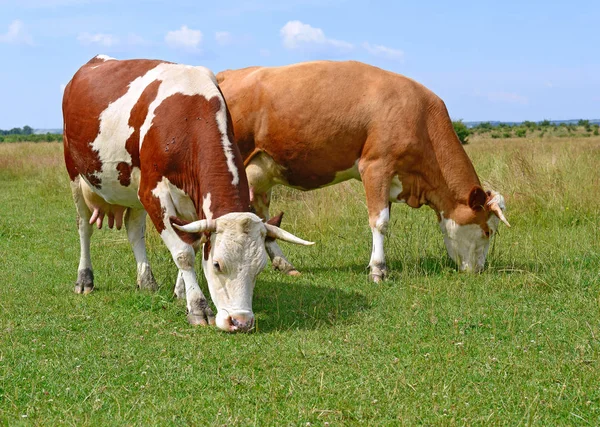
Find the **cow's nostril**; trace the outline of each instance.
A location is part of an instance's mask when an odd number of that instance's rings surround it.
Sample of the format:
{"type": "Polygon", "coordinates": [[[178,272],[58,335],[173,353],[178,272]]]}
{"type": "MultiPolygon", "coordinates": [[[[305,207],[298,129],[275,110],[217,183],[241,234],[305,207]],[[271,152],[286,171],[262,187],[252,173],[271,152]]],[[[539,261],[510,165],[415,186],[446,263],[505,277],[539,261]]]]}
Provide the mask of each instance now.
{"type": "Polygon", "coordinates": [[[248,320],[243,320],[241,321],[233,317],[230,317],[230,322],[233,331],[247,331],[251,329],[253,325],[254,321],[254,319],[252,318],[248,320]]]}

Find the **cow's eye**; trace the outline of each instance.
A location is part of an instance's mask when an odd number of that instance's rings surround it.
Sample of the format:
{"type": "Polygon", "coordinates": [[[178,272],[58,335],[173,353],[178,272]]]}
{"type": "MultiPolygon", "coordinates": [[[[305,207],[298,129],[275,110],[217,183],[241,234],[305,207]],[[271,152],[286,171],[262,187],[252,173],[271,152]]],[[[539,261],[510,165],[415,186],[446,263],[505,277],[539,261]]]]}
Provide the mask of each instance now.
{"type": "Polygon", "coordinates": [[[221,266],[219,262],[215,261],[213,264],[214,268],[219,272],[221,272],[221,266]]]}

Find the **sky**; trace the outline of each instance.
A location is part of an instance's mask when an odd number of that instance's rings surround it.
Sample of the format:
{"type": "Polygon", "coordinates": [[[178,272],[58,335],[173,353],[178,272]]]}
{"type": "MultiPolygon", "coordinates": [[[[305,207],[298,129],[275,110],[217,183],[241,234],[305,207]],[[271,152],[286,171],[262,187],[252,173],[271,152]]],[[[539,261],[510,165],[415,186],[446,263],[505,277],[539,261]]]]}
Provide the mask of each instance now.
{"type": "Polygon", "coordinates": [[[0,130],[28,125],[41,129],[62,127],[61,99],[64,87],[79,67],[97,54],[105,54],[119,59],[150,58],[208,67],[215,72],[254,65],[275,66],[319,59],[358,60],[413,78],[428,87],[444,100],[453,119],[469,121],[498,120],[502,121],[586,119],[600,119],[600,2],[577,0],[566,2],[547,0],[463,1],[249,0],[204,1],[200,0],[10,0],[0,0],[0,130]]]}

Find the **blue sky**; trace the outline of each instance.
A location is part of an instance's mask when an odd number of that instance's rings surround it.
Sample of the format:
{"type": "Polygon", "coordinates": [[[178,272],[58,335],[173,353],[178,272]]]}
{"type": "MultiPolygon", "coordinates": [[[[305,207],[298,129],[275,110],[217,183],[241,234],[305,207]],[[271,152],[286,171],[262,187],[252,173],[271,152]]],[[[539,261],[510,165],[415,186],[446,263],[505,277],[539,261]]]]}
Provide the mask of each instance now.
{"type": "Polygon", "coordinates": [[[118,58],[157,58],[181,63],[204,65],[216,71],[253,65],[281,65],[314,59],[359,60],[411,77],[429,87],[445,101],[453,119],[514,121],[551,119],[600,118],[600,2],[596,1],[409,1],[295,0],[160,1],[94,0],[0,0],[0,130],[27,125],[37,128],[61,128],[61,90],[77,69],[96,54],[103,53],[118,58]]]}

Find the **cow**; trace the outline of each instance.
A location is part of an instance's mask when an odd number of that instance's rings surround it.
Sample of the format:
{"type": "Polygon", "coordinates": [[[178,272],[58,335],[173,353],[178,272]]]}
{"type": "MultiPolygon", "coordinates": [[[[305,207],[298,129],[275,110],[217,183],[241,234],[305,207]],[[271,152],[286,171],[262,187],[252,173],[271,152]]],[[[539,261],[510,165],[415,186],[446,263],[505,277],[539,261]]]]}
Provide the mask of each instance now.
{"type": "Polygon", "coordinates": [[[78,70],[65,88],[63,100],[64,132],[64,157],[77,212],[81,251],[75,293],[87,294],[94,289],[94,280],[90,254],[90,239],[94,222],[100,229],[106,216],[110,227],[121,228],[124,222],[137,264],[137,283],[140,288],[155,290],[157,286],[146,255],[145,240],[145,221],[148,214],[179,269],[175,290],[177,296],[186,296],[188,322],[194,325],[216,324],[218,328],[228,331],[248,331],[253,327],[252,296],[256,278],[267,262],[265,240],[279,239],[302,245],[312,245],[249,212],[249,189],[239,149],[233,141],[231,119],[213,73],[204,67],[183,65],[156,60],[118,60],[105,56],[96,56],[78,70]],[[216,318],[198,284],[194,268],[196,250],[202,248],[203,269],[212,299],[217,309],[216,318]]]}
{"type": "MultiPolygon", "coordinates": [[[[351,179],[361,180],[365,189],[370,227],[372,231],[372,252],[369,264],[371,280],[380,282],[387,274],[384,250],[384,238],[389,223],[391,203],[405,203],[414,208],[428,204],[436,213],[449,256],[457,263],[460,270],[480,272],[484,266],[491,236],[498,228],[499,220],[509,225],[503,213],[505,206],[504,197],[493,191],[484,191],[473,166],[455,133],[444,102],[424,86],[406,77],[358,62],[315,61],[279,67],[252,67],[236,70],[226,70],[217,74],[217,80],[228,105],[232,118],[235,137],[243,158],[249,182],[253,209],[262,219],[268,219],[272,186],[279,184],[302,190],[313,190],[351,179]]],[[[293,265],[287,260],[276,242],[269,242],[266,246],[275,268],[291,274],[299,274],[293,265]]]]}

